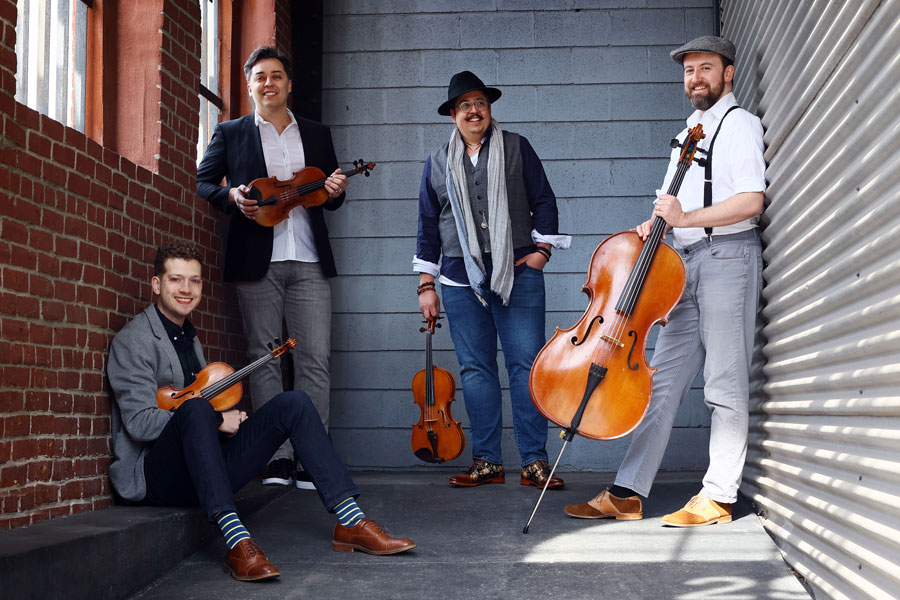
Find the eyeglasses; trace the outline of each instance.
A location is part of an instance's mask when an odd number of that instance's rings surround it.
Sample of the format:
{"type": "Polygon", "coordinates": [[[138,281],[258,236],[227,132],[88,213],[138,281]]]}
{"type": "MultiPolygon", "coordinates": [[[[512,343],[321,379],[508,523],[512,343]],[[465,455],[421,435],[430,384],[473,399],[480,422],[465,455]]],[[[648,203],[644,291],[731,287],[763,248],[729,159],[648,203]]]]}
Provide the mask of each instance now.
{"type": "Polygon", "coordinates": [[[479,99],[471,103],[468,101],[460,103],[457,107],[461,112],[467,112],[474,107],[476,110],[481,111],[487,108],[489,104],[485,99],[479,99]]]}

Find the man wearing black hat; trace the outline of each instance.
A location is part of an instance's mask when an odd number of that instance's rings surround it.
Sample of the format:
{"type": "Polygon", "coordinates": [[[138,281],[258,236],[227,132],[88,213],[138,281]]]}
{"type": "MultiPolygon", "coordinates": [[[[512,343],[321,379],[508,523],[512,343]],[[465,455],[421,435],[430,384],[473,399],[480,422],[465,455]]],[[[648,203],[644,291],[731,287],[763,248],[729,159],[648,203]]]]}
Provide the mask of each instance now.
{"type": "MultiPolygon", "coordinates": [[[[451,118],[455,125],[448,141],[427,158],[420,188],[417,248],[413,269],[420,273],[419,307],[427,320],[439,316],[441,304],[435,289],[435,278],[440,278],[443,300],[461,373],[462,388],[469,421],[474,463],[465,473],[451,478],[450,484],[466,487],[505,482],[501,454],[501,391],[497,363],[497,339],[499,334],[509,379],[513,423],[522,466],[520,483],[542,487],[550,473],[546,452],[547,422],[529,398],[528,376],[534,359],[544,343],[545,299],[543,271],[553,248],[568,248],[571,238],[559,234],[556,200],[539,159],[525,137],[501,129],[491,115],[491,105],[502,95],[499,89],[486,87],[476,75],[465,70],[451,77],[447,101],[439,106],[438,113],[451,118]]],[[[561,489],[564,481],[554,476],[548,487],[561,489]]]]}
{"type": "MultiPolygon", "coordinates": [[[[706,137],[698,146],[706,151],[707,167],[693,166],[687,172],[677,197],[659,192],[651,218],[635,229],[645,240],[656,217],[663,218],[686,265],[686,287],[681,300],[671,313],[669,324],[660,331],[652,362],[658,370],[654,376],[652,398],[646,416],[633,434],[632,442],[617,473],[615,485],[584,504],[566,506],[565,512],[574,518],[634,520],[642,518],[642,497],[649,493],[667,445],[677,411],[698,372],[703,368],[705,401],[711,412],[709,463],[701,491],[680,510],[661,518],[664,526],[686,527],[731,522],[747,449],[749,376],[762,271],[761,247],[756,223],[763,208],[765,182],[763,131],[759,118],[738,107],[732,91],[735,47],[729,40],[714,36],[702,36],[671,52],[672,58],[683,67],[685,92],[696,110],[687,120],[688,129],[701,124],[706,137]]],[[[681,151],[677,147],[672,153],[663,188],[668,189],[681,151]]],[[[677,137],[682,144],[687,134],[687,128],[677,137]]]]}

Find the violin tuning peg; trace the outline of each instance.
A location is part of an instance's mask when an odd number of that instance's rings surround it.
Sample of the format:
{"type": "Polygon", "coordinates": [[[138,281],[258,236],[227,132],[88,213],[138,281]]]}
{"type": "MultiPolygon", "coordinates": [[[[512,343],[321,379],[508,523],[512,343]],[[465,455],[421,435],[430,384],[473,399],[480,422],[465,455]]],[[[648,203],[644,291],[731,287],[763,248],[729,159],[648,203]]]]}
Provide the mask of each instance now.
{"type": "Polygon", "coordinates": [[[677,138],[672,138],[670,142],[670,147],[674,149],[681,146],[677,138]]]}

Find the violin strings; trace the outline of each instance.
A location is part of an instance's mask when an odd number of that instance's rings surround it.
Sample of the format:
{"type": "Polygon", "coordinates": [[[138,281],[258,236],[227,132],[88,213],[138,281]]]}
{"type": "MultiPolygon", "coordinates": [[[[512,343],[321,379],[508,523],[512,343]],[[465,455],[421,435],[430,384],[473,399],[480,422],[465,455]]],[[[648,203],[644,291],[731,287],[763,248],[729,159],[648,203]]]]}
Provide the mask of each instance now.
{"type": "MultiPolygon", "coordinates": [[[[302,196],[314,191],[324,188],[324,184],[327,178],[323,178],[310,183],[301,185],[295,188],[291,188],[278,193],[279,200],[286,201],[296,196],[302,196]]],[[[354,170],[344,174],[349,178],[358,172],[354,170]]]]}
{"type": "Polygon", "coordinates": [[[211,399],[223,391],[227,389],[243,378],[245,373],[249,370],[254,370],[266,362],[275,357],[271,354],[267,354],[239,371],[234,372],[215,383],[200,391],[201,396],[207,399],[211,399]]]}

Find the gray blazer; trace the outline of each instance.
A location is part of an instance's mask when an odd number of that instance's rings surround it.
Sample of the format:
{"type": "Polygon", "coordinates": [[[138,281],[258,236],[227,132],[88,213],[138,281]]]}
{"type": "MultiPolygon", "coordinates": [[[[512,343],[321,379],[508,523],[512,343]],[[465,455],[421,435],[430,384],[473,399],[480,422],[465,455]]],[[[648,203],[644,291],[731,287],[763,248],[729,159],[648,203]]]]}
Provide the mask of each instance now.
{"type": "MultiPolygon", "coordinates": [[[[177,354],[153,305],[131,320],[114,338],[109,353],[107,372],[113,394],[111,425],[114,458],[109,469],[110,481],[115,492],[128,501],[140,501],[147,495],[143,467],[144,457],[173,414],[157,407],[156,396],[157,388],[173,385],[177,389],[184,387],[184,378],[177,354]]],[[[206,365],[199,339],[194,339],[194,348],[202,367],[206,365]]]]}

